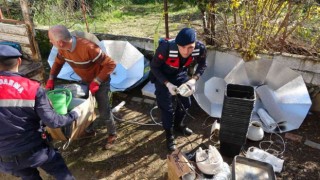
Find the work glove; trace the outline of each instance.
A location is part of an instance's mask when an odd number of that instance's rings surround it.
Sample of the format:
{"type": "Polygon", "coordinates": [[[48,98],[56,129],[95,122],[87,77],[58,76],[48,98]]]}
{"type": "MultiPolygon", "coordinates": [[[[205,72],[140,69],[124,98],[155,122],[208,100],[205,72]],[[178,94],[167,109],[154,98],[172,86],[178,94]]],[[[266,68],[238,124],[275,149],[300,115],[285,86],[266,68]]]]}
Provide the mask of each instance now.
{"type": "Polygon", "coordinates": [[[185,83],[180,86],[179,85],[178,92],[179,94],[184,97],[188,97],[192,95],[195,91],[195,87],[196,79],[192,78],[185,83]]]}
{"type": "Polygon", "coordinates": [[[99,83],[95,82],[97,81],[92,81],[89,86],[89,89],[92,95],[96,95],[95,94],[99,89],[99,83]]]}
{"type": "Polygon", "coordinates": [[[45,89],[49,90],[53,90],[54,88],[54,79],[48,79],[47,83],[46,84],[45,89]]]}
{"type": "Polygon", "coordinates": [[[168,89],[171,95],[176,95],[177,94],[176,89],[177,91],[177,86],[176,86],[169,82],[168,83],[167,81],[166,86],[168,89]]]}

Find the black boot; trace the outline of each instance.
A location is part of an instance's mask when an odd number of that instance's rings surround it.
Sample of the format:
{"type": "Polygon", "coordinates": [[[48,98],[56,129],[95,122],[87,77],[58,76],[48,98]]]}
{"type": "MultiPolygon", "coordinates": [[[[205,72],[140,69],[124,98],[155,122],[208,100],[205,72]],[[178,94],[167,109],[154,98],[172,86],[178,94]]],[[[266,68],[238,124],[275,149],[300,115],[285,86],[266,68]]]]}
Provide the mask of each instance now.
{"type": "Polygon", "coordinates": [[[165,130],[166,134],[166,140],[167,148],[169,151],[173,151],[177,149],[176,148],[174,140],[173,129],[171,128],[172,129],[165,130]]]}

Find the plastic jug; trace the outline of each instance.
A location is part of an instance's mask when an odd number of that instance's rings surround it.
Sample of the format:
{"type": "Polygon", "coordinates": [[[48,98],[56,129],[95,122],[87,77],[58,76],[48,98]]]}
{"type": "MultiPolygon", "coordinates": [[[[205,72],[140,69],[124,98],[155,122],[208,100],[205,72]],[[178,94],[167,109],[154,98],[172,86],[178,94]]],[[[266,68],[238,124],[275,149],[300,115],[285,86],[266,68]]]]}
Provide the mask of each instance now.
{"type": "Polygon", "coordinates": [[[54,109],[58,114],[63,114],[61,115],[67,114],[68,110],[68,107],[72,99],[72,93],[70,90],[66,89],[55,89],[50,91],[49,92],[48,90],[47,95],[51,102],[54,109]]]}

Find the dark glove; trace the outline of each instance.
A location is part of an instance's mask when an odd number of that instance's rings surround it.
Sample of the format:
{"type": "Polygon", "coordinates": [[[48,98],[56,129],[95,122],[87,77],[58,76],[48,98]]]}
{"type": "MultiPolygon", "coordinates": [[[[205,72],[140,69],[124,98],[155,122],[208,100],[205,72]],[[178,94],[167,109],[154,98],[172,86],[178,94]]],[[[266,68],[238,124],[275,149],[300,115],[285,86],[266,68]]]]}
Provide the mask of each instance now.
{"type": "Polygon", "coordinates": [[[95,94],[99,89],[99,84],[97,82],[93,81],[92,81],[89,86],[89,89],[92,95],[96,95],[95,94]]]}
{"type": "Polygon", "coordinates": [[[54,79],[49,79],[46,84],[45,89],[49,90],[53,90],[54,88],[54,79]]]}

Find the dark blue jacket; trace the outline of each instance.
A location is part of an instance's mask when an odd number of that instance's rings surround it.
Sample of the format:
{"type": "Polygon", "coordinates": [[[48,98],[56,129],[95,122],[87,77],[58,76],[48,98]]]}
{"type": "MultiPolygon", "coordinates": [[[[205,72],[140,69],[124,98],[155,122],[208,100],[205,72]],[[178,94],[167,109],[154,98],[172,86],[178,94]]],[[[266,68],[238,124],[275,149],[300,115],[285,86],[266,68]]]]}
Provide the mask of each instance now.
{"type": "Polygon", "coordinates": [[[8,71],[0,71],[0,146],[0,156],[4,156],[15,155],[30,150],[44,142],[41,136],[42,129],[40,125],[41,121],[50,128],[57,128],[69,124],[79,116],[76,112],[71,112],[65,115],[58,115],[53,109],[43,88],[41,88],[39,83],[24,77],[21,74],[8,71]]]}
{"type": "Polygon", "coordinates": [[[206,65],[206,49],[204,44],[199,41],[196,41],[195,48],[192,53],[188,58],[184,59],[181,56],[178,50],[178,47],[174,40],[165,40],[160,42],[159,46],[156,51],[150,65],[152,73],[154,77],[151,77],[151,81],[153,81],[155,77],[160,83],[163,83],[167,81],[171,81],[175,79],[178,79],[183,76],[187,76],[187,71],[189,66],[194,63],[197,63],[197,68],[194,74],[199,76],[202,75],[207,66],[206,65]]]}

